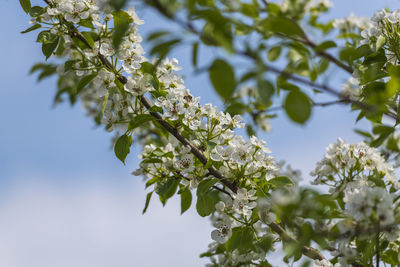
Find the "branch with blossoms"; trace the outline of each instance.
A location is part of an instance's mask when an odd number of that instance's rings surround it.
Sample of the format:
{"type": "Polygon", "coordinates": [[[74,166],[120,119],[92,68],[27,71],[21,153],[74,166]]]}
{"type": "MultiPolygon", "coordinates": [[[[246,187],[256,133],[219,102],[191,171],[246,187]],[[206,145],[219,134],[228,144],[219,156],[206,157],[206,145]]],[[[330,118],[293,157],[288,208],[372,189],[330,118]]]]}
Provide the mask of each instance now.
{"type": "MultiPolygon", "coordinates": [[[[139,168],[132,174],[146,177],[146,186],[149,190],[143,212],[147,211],[153,195],[157,195],[164,206],[173,195],[180,195],[182,213],[189,209],[193,200],[192,192],[196,192],[196,210],[201,217],[209,217],[215,229],[211,233],[212,242],[202,257],[210,257],[210,266],[270,266],[269,253],[282,243],[285,262],[298,261],[304,255],[314,261],[314,266],[370,266],[381,262],[397,264],[395,254],[399,252],[398,230],[399,186],[393,167],[375,147],[385,144],[392,153],[400,152],[393,142],[396,127],[380,124],[375,125],[370,143],[348,144],[341,140],[329,146],[327,154],[312,173],[315,178],[314,184],[329,187],[329,194],[298,186],[298,172],[275,161],[265,143],[252,134],[248,140],[236,132],[246,125],[235,111],[221,112],[211,104],[200,105],[200,97],[194,97],[185,86],[182,77],[175,73],[180,70],[177,59],[163,58],[179,40],[171,40],[153,48],[152,52],[163,56],[150,61],[145,58],[138,29],[143,22],[132,7],[127,11],[115,10],[105,1],[99,2],[84,0],[46,0],[47,7],[31,6],[29,1],[24,0],[21,7],[32,16],[32,26],[24,32],[42,29],[37,39],[47,60],[52,57],[66,60],[61,64],[41,64],[34,66],[33,71],[42,70],[41,77],[55,74],[59,76],[56,100],[60,102],[62,94],[67,94],[72,104],[79,98],[90,116],[107,130],[116,132],[114,153],[124,163],[134,140],[143,146],[139,168]],[[324,252],[331,252],[332,256],[328,261],[324,252]]],[[[307,18],[306,13],[311,12],[310,25],[325,28],[316,22],[315,11],[319,14],[328,7],[322,2],[294,6],[292,11],[284,0],[282,6],[268,2],[268,15],[259,25],[272,36],[279,38],[283,35],[299,45],[308,45],[319,55],[341,67],[349,65],[355,68],[359,78],[354,77],[347,85],[347,93],[340,102],[349,102],[362,109],[360,114],[377,123],[380,115],[391,114],[397,100],[399,86],[397,66],[386,61],[386,55],[397,55],[394,49],[393,14],[376,15],[376,25],[387,30],[385,34],[356,49],[361,55],[341,62],[312,43],[298,26],[298,21],[307,18]],[[297,39],[300,32],[303,40],[297,39]],[[356,85],[361,85],[357,94],[356,85]]],[[[297,76],[304,73],[304,59],[295,54],[301,52],[291,50],[288,65],[284,71],[259,61],[262,48],[256,52],[249,47],[246,52],[238,53],[228,41],[230,32],[217,28],[216,22],[231,26],[231,22],[240,23],[232,19],[227,19],[217,12],[219,5],[209,9],[194,8],[198,17],[207,19],[211,26],[202,32],[205,43],[213,40],[230,52],[247,56],[259,63],[259,73],[247,73],[247,79],[257,78],[257,94],[249,93],[249,104],[264,112],[271,101],[271,85],[262,75],[264,70],[278,74],[278,87],[287,91],[284,108],[294,122],[303,123],[309,118],[312,102],[292,81],[334,92],[331,88],[321,85],[310,76],[310,80],[297,76]]],[[[217,92],[227,101],[242,105],[243,96],[235,93],[235,73],[224,59],[216,59],[210,67],[210,78],[217,92]]],[[[245,16],[255,16],[251,5],[239,2],[245,16]]],[[[176,20],[160,1],[155,7],[176,20]]],[[[271,61],[277,58],[277,50],[274,46],[267,54],[271,61]]],[[[356,45],[360,44],[360,38],[349,35],[356,45]]]]}

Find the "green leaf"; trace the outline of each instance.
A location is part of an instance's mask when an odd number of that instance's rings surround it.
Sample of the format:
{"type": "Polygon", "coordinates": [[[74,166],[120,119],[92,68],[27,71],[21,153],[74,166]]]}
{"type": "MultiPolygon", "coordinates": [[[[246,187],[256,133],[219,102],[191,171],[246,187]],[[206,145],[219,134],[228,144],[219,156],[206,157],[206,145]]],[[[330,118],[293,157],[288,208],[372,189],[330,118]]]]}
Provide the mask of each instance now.
{"type": "Polygon", "coordinates": [[[101,108],[101,116],[105,115],[104,114],[107,102],[108,102],[109,92],[107,92],[104,97],[101,108]]]}
{"type": "Polygon", "coordinates": [[[30,14],[31,17],[37,17],[41,15],[45,12],[45,9],[43,7],[37,6],[33,6],[30,10],[29,14],[30,14]]]}
{"type": "Polygon", "coordinates": [[[154,69],[153,63],[152,65],[150,62],[142,62],[141,65],[141,71],[145,73],[153,75],[154,71],[155,67],[154,69]]]}
{"type": "Polygon", "coordinates": [[[131,23],[133,22],[133,20],[131,16],[126,12],[122,10],[118,11],[116,11],[112,13],[114,22],[114,27],[117,27],[128,22],[131,23]]]}
{"type": "Polygon", "coordinates": [[[380,35],[378,38],[377,42],[376,43],[376,51],[377,51],[381,48],[386,44],[386,39],[384,35],[380,35]]]}
{"type": "Polygon", "coordinates": [[[314,49],[316,52],[320,52],[326,50],[330,48],[337,47],[336,43],[333,41],[326,41],[316,46],[314,49]]]}
{"type": "Polygon", "coordinates": [[[37,71],[40,71],[40,73],[38,77],[38,81],[42,81],[41,80],[54,74],[56,74],[57,66],[52,64],[48,64],[38,63],[40,64],[36,64],[31,68],[30,73],[31,74],[37,71]]]}
{"type": "Polygon", "coordinates": [[[79,23],[77,24],[83,27],[89,28],[91,29],[95,29],[93,25],[91,17],[90,17],[86,19],[81,19],[79,23]]]}
{"type": "Polygon", "coordinates": [[[179,180],[173,178],[169,178],[167,179],[166,179],[157,183],[155,189],[156,193],[158,194],[163,205],[165,206],[167,200],[173,196],[177,190],[178,184],[179,184],[179,180]]]}
{"type": "Polygon", "coordinates": [[[372,136],[369,132],[358,129],[354,129],[354,130],[356,133],[369,139],[373,137],[372,136]]]}
{"type": "Polygon", "coordinates": [[[188,189],[186,189],[180,193],[181,197],[181,214],[182,214],[190,208],[192,201],[192,194],[190,190],[188,189]]]}
{"type": "Polygon", "coordinates": [[[199,44],[200,43],[197,42],[193,43],[192,52],[192,63],[193,67],[197,68],[198,56],[198,50],[199,44]]]}
{"type": "Polygon", "coordinates": [[[145,207],[144,208],[142,212],[143,215],[147,210],[152,196],[153,192],[149,192],[146,197],[145,207]]]}
{"type": "Polygon", "coordinates": [[[215,59],[209,70],[209,76],[212,83],[216,91],[224,100],[228,100],[232,95],[236,87],[236,83],[233,69],[228,63],[221,59],[215,59]]]}
{"type": "Polygon", "coordinates": [[[138,127],[147,122],[156,120],[152,115],[148,114],[140,114],[136,116],[129,122],[128,130],[130,131],[138,127]]]}
{"type": "Polygon", "coordinates": [[[258,95],[259,95],[263,104],[268,105],[272,96],[273,96],[274,92],[274,87],[272,83],[266,80],[259,80],[257,84],[258,95]]]}
{"type": "Polygon", "coordinates": [[[31,8],[31,4],[30,0],[19,0],[19,1],[21,5],[21,6],[26,13],[29,14],[31,8]]]}
{"type": "Polygon", "coordinates": [[[266,30],[271,32],[284,34],[290,36],[303,36],[303,32],[301,28],[292,20],[288,18],[282,17],[272,16],[268,16],[267,18],[261,21],[261,26],[266,30]]]}
{"type": "Polygon", "coordinates": [[[299,90],[299,87],[287,81],[285,77],[279,76],[277,79],[277,87],[281,89],[291,91],[295,91],[299,90]]]}
{"type": "Polygon", "coordinates": [[[113,12],[114,26],[114,30],[112,38],[113,44],[113,46],[117,51],[124,37],[130,26],[130,25],[133,21],[132,17],[126,12],[121,10],[119,11],[113,12]]]}
{"type": "Polygon", "coordinates": [[[265,252],[267,252],[272,248],[274,239],[273,238],[271,235],[264,235],[255,242],[255,245],[260,249],[265,252]]]}
{"type": "Polygon", "coordinates": [[[382,125],[377,125],[373,127],[373,133],[376,135],[381,134],[392,133],[394,131],[394,127],[386,125],[380,124],[382,125]]]}
{"type": "Polygon", "coordinates": [[[150,54],[153,55],[158,55],[160,58],[161,59],[165,57],[175,46],[181,42],[181,40],[179,39],[174,39],[172,40],[160,43],[156,45],[151,49],[150,54]]]}
{"type": "Polygon", "coordinates": [[[268,60],[272,62],[278,59],[281,53],[282,49],[282,47],[280,46],[275,46],[277,47],[272,47],[268,52],[267,56],[268,60]]]}
{"type": "Polygon", "coordinates": [[[218,179],[214,178],[215,179],[208,179],[202,180],[199,184],[197,188],[197,196],[199,196],[207,193],[207,192],[214,184],[218,182],[218,179]]]}
{"type": "Polygon", "coordinates": [[[373,147],[377,147],[381,145],[390,135],[394,132],[395,128],[390,126],[384,125],[377,125],[373,128],[373,132],[375,135],[379,135],[379,137],[372,141],[370,144],[373,147]]]}
{"type": "Polygon", "coordinates": [[[52,34],[50,31],[46,30],[44,31],[43,31],[38,34],[36,42],[43,43],[52,43],[58,38],[57,35],[52,34]]]}
{"type": "Polygon", "coordinates": [[[241,7],[241,13],[249,17],[256,18],[258,17],[258,12],[255,6],[256,5],[251,4],[243,3],[241,7]]]}
{"type": "Polygon", "coordinates": [[[77,94],[79,94],[85,86],[89,84],[97,75],[98,74],[92,74],[87,76],[86,76],[82,78],[79,82],[77,86],[77,94]]]}
{"type": "Polygon", "coordinates": [[[90,47],[94,47],[95,41],[98,37],[98,36],[95,32],[89,31],[82,31],[81,34],[83,35],[90,46],[90,47]]]}
{"type": "Polygon", "coordinates": [[[276,177],[268,181],[268,183],[269,183],[275,187],[280,188],[278,187],[288,186],[292,186],[293,184],[292,180],[288,177],[284,176],[278,176],[280,177],[276,177]]]}
{"type": "Polygon", "coordinates": [[[295,91],[290,91],[285,100],[284,104],[285,110],[290,119],[295,122],[300,124],[304,124],[309,118],[311,114],[312,107],[311,102],[307,95],[298,90],[293,90],[295,91]]]}
{"type": "Polygon", "coordinates": [[[363,88],[362,95],[367,103],[374,104],[376,104],[376,109],[381,108],[383,111],[385,108],[385,103],[392,97],[393,97],[396,92],[395,90],[394,92],[395,87],[391,85],[388,85],[383,82],[372,82],[368,84],[363,88]]]}
{"type": "Polygon", "coordinates": [[[59,42],[59,37],[52,42],[47,42],[42,44],[42,51],[46,58],[46,60],[51,56],[57,47],[59,42]]]}
{"type": "Polygon", "coordinates": [[[125,165],[125,160],[130,151],[130,147],[132,143],[133,140],[132,137],[125,134],[118,138],[118,139],[116,142],[114,149],[115,154],[119,160],[120,159],[125,165]]]}
{"type": "Polygon", "coordinates": [[[125,7],[125,6],[127,2],[127,0],[109,0],[108,3],[113,9],[118,11],[119,10],[125,7]]]}
{"type": "Polygon", "coordinates": [[[158,31],[150,33],[147,37],[147,41],[150,41],[158,39],[165,36],[167,36],[171,33],[168,31],[158,31]]]}
{"type": "Polygon", "coordinates": [[[226,248],[228,251],[232,251],[238,248],[239,252],[239,253],[243,253],[252,248],[252,243],[254,235],[253,230],[249,227],[237,227],[232,229],[232,235],[228,241],[226,243],[226,248]]]}
{"type": "Polygon", "coordinates": [[[39,24],[34,24],[34,25],[27,29],[21,32],[21,34],[24,34],[35,30],[41,28],[41,25],[39,24]]]}
{"type": "Polygon", "coordinates": [[[202,195],[198,195],[197,199],[196,208],[197,211],[200,216],[203,217],[210,215],[215,209],[215,204],[213,198],[208,194],[200,194],[202,195]]]}

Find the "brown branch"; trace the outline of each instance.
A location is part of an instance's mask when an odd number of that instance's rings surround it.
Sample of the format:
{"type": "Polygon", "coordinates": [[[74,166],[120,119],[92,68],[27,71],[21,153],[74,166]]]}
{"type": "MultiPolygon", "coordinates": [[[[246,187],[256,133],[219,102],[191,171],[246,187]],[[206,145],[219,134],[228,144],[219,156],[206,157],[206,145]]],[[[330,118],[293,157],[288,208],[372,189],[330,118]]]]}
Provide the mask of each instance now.
{"type": "MultiPolygon", "coordinates": [[[[206,165],[208,161],[207,157],[203,154],[201,150],[196,147],[189,141],[174,127],[167,122],[159,113],[150,111],[152,107],[149,101],[144,95],[139,98],[144,107],[149,111],[150,115],[154,117],[161,126],[170,133],[176,138],[185,146],[189,146],[191,149],[191,153],[195,155],[203,165],[206,165]]],[[[236,183],[229,180],[222,175],[216,168],[212,166],[208,168],[209,173],[220,180],[224,185],[228,187],[231,191],[236,193],[237,189],[236,183]]],[[[84,36],[72,25],[69,27],[72,36],[77,38],[83,42],[89,49],[93,49],[84,36]]],[[[103,56],[99,51],[98,56],[103,65],[112,71],[114,71],[112,65],[104,55],[103,56]]],[[[125,85],[127,83],[128,79],[124,76],[118,72],[117,77],[120,82],[125,85]]],[[[52,4],[47,0],[44,1],[50,5],[52,4]]]]}
{"type": "MultiPolygon", "coordinates": [[[[156,118],[158,123],[166,130],[179,140],[182,144],[191,148],[191,152],[196,156],[203,165],[207,164],[208,160],[201,151],[190,142],[174,127],[164,120],[162,116],[158,113],[150,111],[152,106],[145,96],[138,97],[145,108],[149,111],[150,115],[156,118]]],[[[236,193],[237,187],[235,183],[227,179],[217,170],[212,166],[207,169],[212,175],[221,180],[221,182],[231,190],[231,191],[236,193]]],[[[274,231],[279,234],[283,241],[290,242],[299,242],[291,236],[278,224],[273,222],[267,225],[274,231]]],[[[306,256],[315,260],[321,260],[325,259],[323,255],[317,250],[311,247],[303,246],[302,253],[306,256]]],[[[71,24],[70,29],[72,36],[77,38],[83,42],[88,48],[92,49],[91,45],[87,41],[85,37],[71,24]]],[[[98,56],[103,65],[113,71],[112,64],[108,61],[106,57],[100,53],[98,53],[98,56]]],[[[119,81],[123,84],[127,84],[127,78],[124,76],[118,73],[117,77],[119,81]]],[[[51,2],[47,0],[43,0],[49,5],[51,5],[51,2]]],[[[230,193],[225,190],[228,194],[230,193]]]]}
{"type": "MultiPolygon", "coordinates": [[[[334,100],[336,101],[322,102],[315,102],[311,104],[315,107],[324,107],[334,105],[346,104],[348,103],[344,100],[334,100]]],[[[252,115],[256,116],[263,112],[279,111],[280,110],[284,109],[284,107],[282,106],[276,106],[266,109],[268,110],[262,111],[253,112],[252,115]]]]}
{"type": "Polygon", "coordinates": [[[300,42],[312,48],[316,54],[327,59],[333,63],[337,66],[344,70],[350,74],[353,74],[354,71],[353,68],[345,64],[335,57],[327,52],[323,51],[317,51],[314,49],[318,46],[305,34],[303,39],[295,39],[300,42]]]}
{"type": "MultiPolygon", "coordinates": [[[[347,98],[340,94],[340,92],[324,84],[316,83],[292,74],[284,70],[279,69],[273,65],[265,64],[267,71],[274,73],[283,77],[289,80],[300,83],[307,86],[317,88],[323,91],[340,98],[343,103],[353,104],[365,110],[372,111],[376,111],[379,109],[374,106],[364,102],[347,98]]],[[[159,12],[190,32],[200,36],[201,32],[190,22],[181,20],[177,17],[170,15],[166,9],[162,5],[158,0],[153,0],[152,2],[156,3],[156,7],[159,12]]],[[[353,69],[334,57],[328,53],[324,51],[319,51],[315,53],[317,53],[323,57],[329,60],[338,66],[346,71],[351,74],[353,73],[353,69]]],[[[317,45],[311,41],[303,31],[303,39],[298,39],[292,38],[292,39],[303,43],[315,49],[317,45]]],[[[257,57],[245,51],[236,51],[238,55],[245,56],[257,61],[257,57]]],[[[387,116],[398,121],[400,120],[396,113],[395,113],[389,111],[384,113],[387,116]]]]}
{"type": "MultiPolygon", "coordinates": [[[[287,242],[291,242],[298,243],[298,241],[291,236],[278,224],[274,222],[268,224],[270,228],[280,236],[283,241],[287,242]]],[[[326,258],[321,254],[318,250],[308,246],[303,246],[302,251],[303,254],[308,257],[315,260],[322,260],[326,258]]]]}

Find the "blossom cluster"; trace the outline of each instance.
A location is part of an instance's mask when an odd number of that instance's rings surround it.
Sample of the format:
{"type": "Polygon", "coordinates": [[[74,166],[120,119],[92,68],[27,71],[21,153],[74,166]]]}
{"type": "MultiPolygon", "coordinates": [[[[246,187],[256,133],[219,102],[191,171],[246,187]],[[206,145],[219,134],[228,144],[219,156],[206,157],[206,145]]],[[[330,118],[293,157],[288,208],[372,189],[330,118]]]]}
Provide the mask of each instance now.
{"type": "Polygon", "coordinates": [[[315,170],[311,172],[311,175],[316,177],[313,184],[324,184],[332,186],[334,190],[342,190],[349,182],[360,179],[366,178],[372,175],[377,175],[380,179],[385,178],[390,183],[397,187],[398,186],[398,182],[395,178],[393,167],[384,159],[377,149],[369,146],[363,142],[356,144],[348,144],[339,138],[337,143],[330,144],[323,159],[317,163],[315,170]]]}
{"type": "MultiPolygon", "coordinates": [[[[219,165],[219,171],[228,179],[241,182],[251,187],[254,179],[270,179],[278,168],[265,145],[265,142],[253,136],[249,141],[235,134],[235,129],[245,127],[240,116],[218,111],[217,107],[210,104],[200,105],[200,99],[193,96],[185,86],[182,77],[174,72],[181,69],[176,59],[163,59],[156,67],[153,76],[141,69],[143,63],[147,61],[140,43],[142,39],[137,32],[137,26],[143,23],[137,16],[133,8],[128,11],[131,23],[117,51],[113,45],[111,36],[113,31],[108,25],[115,15],[102,11],[102,17],[94,2],[72,0],[70,1],[53,1],[52,6],[47,8],[45,17],[37,19],[53,20],[54,25],[51,30],[63,38],[65,48],[63,56],[68,58],[73,67],[69,70],[59,68],[60,73],[72,71],[76,76],[82,77],[93,76],[87,87],[81,92],[80,96],[89,112],[96,116],[100,115],[101,121],[108,131],[118,130],[127,131],[130,120],[141,114],[149,114],[136,99],[150,91],[159,93],[152,95],[152,104],[158,108],[163,118],[177,129],[185,133],[185,137],[191,140],[192,145],[209,156],[209,160],[219,165]],[[70,35],[68,26],[58,22],[63,21],[78,24],[87,19],[96,26],[93,30],[97,37],[92,46],[83,48],[76,45],[70,35]],[[121,92],[118,77],[123,73],[129,74],[121,92]],[[104,67],[104,60],[99,55],[106,58],[113,66],[104,67]],[[158,86],[156,89],[153,80],[157,80],[158,86]]],[[[189,184],[190,188],[195,188],[201,179],[207,177],[212,178],[205,167],[192,153],[190,146],[184,146],[174,136],[170,135],[162,140],[163,145],[146,144],[140,157],[142,161],[135,174],[146,176],[148,181],[160,182],[169,179],[181,179],[183,184],[189,184]]],[[[231,193],[233,200],[230,204],[228,201],[218,203],[217,209],[223,215],[223,210],[233,216],[243,219],[249,217],[256,205],[255,189],[249,191],[245,187],[231,193]]],[[[217,228],[212,234],[212,238],[221,242],[228,239],[232,224],[227,219],[222,223],[213,223],[217,228]]],[[[154,66],[157,60],[153,60],[154,66]]]]}
{"type": "Polygon", "coordinates": [[[304,13],[310,13],[315,15],[319,13],[325,12],[330,9],[333,5],[332,1],[326,0],[296,0],[298,1],[283,0],[281,4],[282,11],[294,14],[299,13],[300,10],[295,10],[300,7],[304,13]]]}
{"type": "Polygon", "coordinates": [[[371,23],[369,18],[356,16],[352,13],[347,17],[333,20],[333,27],[345,32],[352,32],[355,30],[363,31],[365,29],[370,27],[371,23]]]}
{"type": "MultiPolygon", "coordinates": [[[[385,235],[381,237],[389,242],[397,240],[399,236],[398,228],[395,227],[398,210],[395,200],[396,196],[394,193],[400,184],[395,178],[394,169],[382,156],[377,149],[369,146],[363,142],[356,144],[349,144],[340,139],[336,143],[332,144],[327,148],[327,152],[323,159],[317,163],[317,168],[310,174],[316,177],[313,184],[324,184],[330,186],[329,190],[342,206],[343,210],[343,218],[333,220],[328,223],[325,230],[330,231],[335,228],[338,230],[338,237],[332,242],[331,246],[337,248],[332,252],[333,256],[337,256],[341,265],[346,266],[360,255],[354,244],[354,237],[360,237],[361,239],[370,238],[374,238],[376,228],[385,235]]],[[[327,262],[318,261],[314,262],[314,266],[334,266],[327,262]]]]}
{"type": "MultiPolygon", "coordinates": [[[[247,139],[236,133],[245,126],[240,116],[221,111],[211,104],[201,105],[199,97],[194,97],[186,87],[183,78],[175,73],[181,69],[176,59],[154,59],[151,63],[145,58],[138,29],[143,22],[136,14],[133,7],[122,15],[129,20],[129,26],[118,47],[114,44],[113,37],[119,14],[112,11],[103,1],[85,0],[52,0],[50,6],[45,8],[43,13],[35,18],[32,23],[45,22],[49,27],[46,38],[59,38],[58,55],[67,58],[67,62],[56,69],[63,78],[58,81],[65,88],[75,88],[73,83],[78,79],[79,95],[88,114],[92,116],[109,131],[122,132],[124,136],[133,135],[142,136],[143,152],[138,156],[141,160],[140,167],[133,174],[146,177],[146,187],[152,186],[161,199],[166,195],[170,198],[179,189],[179,193],[201,187],[200,182],[217,181],[200,194],[208,194],[206,200],[212,203],[205,214],[210,215],[213,227],[211,237],[214,242],[210,246],[211,266],[240,266],[263,261],[268,250],[261,247],[229,250],[225,247],[236,231],[246,231],[252,241],[267,237],[274,241],[278,238],[267,228],[276,222],[282,222],[279,214],[272,208],[274,204],[283,206],[300,201],[300,190],[296,187],[286,190],[274,190],[273,178],[284,175],[290,177],[292,184],[297,185],[300,174],[290,168],[280,170],[265,142],[254,136],[247,139]],[[234,184],[235,190],[224,185],[210,170],[217,170],[224,179],[234,184]],[[169,134],[157,128],[157,120],[168,124],[174,130],[169,134]],[[142,127],[134,125],[139,118],[154,122],[142,127]],[[76,31],[78,26],[90,28],[90,32],[80,35],[76,31]],[[150,108],[143,103],[144,96],[149,97],[150,108]],[[178,141],[176,132],[180,134],[187,142],[178,141]],[[83,38],[87,38],[85,46],[81,44],[83,38]],[[152,71],[145,70],[147,65],[152,71]],[[198,157],[200,152],[205,158],[198,157]],[[114,19],[114,28],[110,25],[114,19]]],[[[343,234],[354,229],[345,225],[349,221],[366,227],[371,223],[380,227],[389,226],[396,222],[395,196],[385,187],[399,188],[399,182],[395,179],[393,167],[373,148],[364,143],[348,144],[339,139],[337,143],[330,145],[324,159],[318,163],[311,175],[316,177],[314,183],[331,186],[330,192],[336,197],[342,197],[343,210],[341,216],[345,219],[331,220],[329,227],[337,226],[343,234]],[[383,181],[383,187],[375,187],[375,180],[383,181]]],[[[376,13],[371,23],[354,17],[335,21],[335,26],[341,29],[357,27],[363,30],[364,43],[379,36],[383,31],[384,21],[398,24],[398,13],[376,13]]],[[[344,265],[357,255],[350,240],[338,240],[336,252],[340,262],[344,265]]],[[[331,5],[329,1],[317,1],[299,0],[307,12],[314,14],[328,9],[331,5]]],[[[356,100],[360,95],[358,79],[352,78],[344,86],[343,97],[356,100]]],[[[283,1],[282,10],[289,13],[293,11],[289,1],[283,1]]],[[[299,225],[305,220],[299,211],[292,220],[299,225]]],[[[314,262],[314,266],[337,266],[323,260],[314,262]]],[[[267,117],[261,117],[259,123],[269,128],[267,117]]],[[[254,98],[254,90],[248,89],[247,94],[254,98]]],[[[288,181],[284,179],[277,182],[283,184],[288,181]]],[[[391,229],[383,232],[387,235],[391,229]]]]}
{"type": "Polygon", "coordinates": [[[356,182],[352,182],[348,184],[344,192],[344,199],[346,213],[357,221],[365,222],[367,226],[373,222],[382,227],[393,224],[395,221],[394,217],[395,213],[393,206],[393,195],[387,192],[385,188],[368,185],[365,181],[358,181],[356,182]]]}
{"type": "Polygon", "coordinates": [[[338,267],[341,265],[339,264],[338,263],[334,265],[330,262],[328,260],[324,259],[325,260],[315,260],[313,264],[313,267],[338,267]]]}
{"type": "Polygon", "coordinates": [[[370,20],[369,26],[361,32],[362,39],[361,43],[366,44],[371,44],[378,48],[383,47],[386,49],[386,54],[388,58],[388,62],[396,65],[399,59],[398,41],[400,37],[399,33],[400,25],[400,10],[396,10],[392,12],[386,10],[382,10],[376,12],[370,20]]]}

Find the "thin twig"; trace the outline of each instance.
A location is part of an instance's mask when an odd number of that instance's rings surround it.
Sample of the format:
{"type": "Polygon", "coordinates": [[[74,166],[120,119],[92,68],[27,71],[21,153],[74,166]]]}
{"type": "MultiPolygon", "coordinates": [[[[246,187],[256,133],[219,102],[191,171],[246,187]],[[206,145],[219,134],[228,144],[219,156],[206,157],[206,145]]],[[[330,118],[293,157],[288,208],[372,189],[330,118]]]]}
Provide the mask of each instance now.
{"type": "MultiPolygon", "coordinates": [[[[334,100],[336,101],[322,102],[314,102],[312,105],[315,107],[324,107],[338,104],[338,105],[342,104],[346,104],[348,103],[344,100],[334,100]]],[[[273,107],[269,108],[266,110],[264,111],[269,112],[278,111],[284,109],[284,106],[275,106],[277,107],[273,107]]],[[[259,115],[257,114],[261,112],[256,112],[258,113],[252,113],[255,115],[259,115]]]]}

